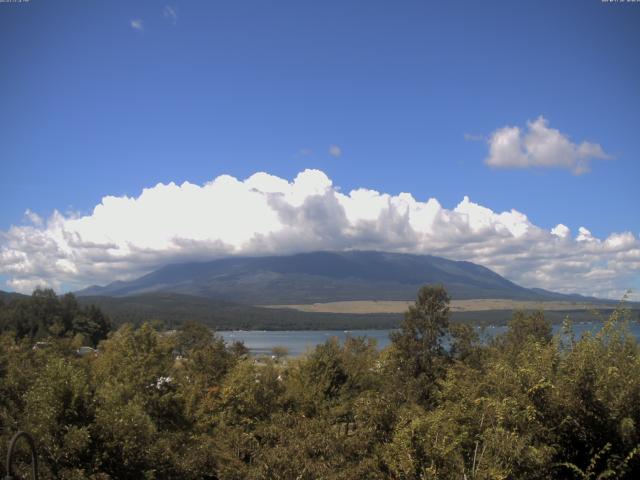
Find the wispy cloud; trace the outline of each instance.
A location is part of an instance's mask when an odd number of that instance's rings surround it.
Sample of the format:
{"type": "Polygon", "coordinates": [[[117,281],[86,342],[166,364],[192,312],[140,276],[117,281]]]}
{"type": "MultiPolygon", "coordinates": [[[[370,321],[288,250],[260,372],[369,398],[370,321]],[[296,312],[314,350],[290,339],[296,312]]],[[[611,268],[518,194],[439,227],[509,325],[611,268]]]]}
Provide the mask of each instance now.
{"type": "Polygon", "coordinates": [[[335,145],[330,145],[329,149],[328,151],[330,155],[336,157],[340,157],[342,154],[342,150],[340,146],[333,144],[335,145]]]}
{"type": "Polygon", "coordinates": [[[620,298],[627,288],[637,284],[640,270],[640,239],[631,232],[611,233],[607,238],[598,238],[583,226],[574,232],[560,223],[550,230],[533,224],[524,213],[515,210],[496,212],[465,197],[452,209],[444,208],[437,199],[420,200],[408,193],[393,195],[361,187],[344,194],[321,170],[304,170],[291,181],[266,173],[257,173],[245,179],[222,175],[204,184],[160,184],[144,189],[138,197],[107,196],[86,216],[60,214],[57,210],[45,221],[30,212],[31,225],[12,226],[8,231],[0,231],[0,274],[9,276],[8,287],[26,292],[38,285],[87,285],[131,278],[168,263],[203,260],[230,255],[286,254],[300,251],[362,249],[434,254],[458,260],[469,260],[486,266],[525,286],[608,297],[620,298]]]}
{"type": "Polygon", "coordinates": [[[139,19],[134,19],[130,21],[130,26],[135,30],[139,31],[143,31],[144,29],[144,24],[143,20],[139,19]]]}
{"type": "Polygon", "coordinates": [[[301,148],[294,154],[294,158],[301,158],[310,156],[313,152],[312,149],[308,148],[301,148]]]}
{"type": "Polygon", "coordinates": [[[485,136],[481,134],[465,133],[463,138],[467,141],[474,141],[476,142],[485,140],[485,136]]]}
{"type": "Polygon", "coordinates": [[[590,161],[596,159],[601,161],[614,158],[604,151],[599,144],[585,141],[579,144],[573,143],[568,136],[555,129],[549,127],[546,119],[541,115],[534,121],[527,122],[527,128],[525,132],[516,126],[506,126],[493,132],[488,142],[489,146],[489,155],[485,162],[489,166],[499,168],[527,168],[531,167],[548,168],[564,168],[579,176],[590,171],[590,161]]]}
{"type": "Polygon", "coordinates": [[[175,24],[177,22],[178,18],[177,12],[176,9],[169,5],[165,5],[162,10],[162,15],[163,13],[164,18],[169,20],[175,24]]]}

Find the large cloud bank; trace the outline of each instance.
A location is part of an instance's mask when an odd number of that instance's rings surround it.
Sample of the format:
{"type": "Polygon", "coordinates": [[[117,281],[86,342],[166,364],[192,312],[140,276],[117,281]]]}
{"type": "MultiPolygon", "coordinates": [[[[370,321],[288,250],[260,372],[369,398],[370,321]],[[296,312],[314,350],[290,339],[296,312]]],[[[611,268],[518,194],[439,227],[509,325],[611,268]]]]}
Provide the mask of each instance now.
{"type": "Polygon", "coordinates": [[[137,198],[108,196],[87,216],[64,215],[56,211],[47,221],[27,210],[29,224],[0,231],[0,273],[9,276],[8,287],[28,293],[37,285],[72,288],[132,278],[165,263],[208,259],[230,255],[284,254],[315,250],[370,249],[431,254],[477,262],[525,286],[618,298],[636,280],[640,265],[640,240],[630,232],[612,234],[606,239],[595,238],[585,227],[574,233],[561,223],[550,231],[533,225],[524,214],[514,210],[498,213],[473,202],[466,197],[452,210],[443,208],[434,197],[422,202],[405,192],[395,196],[363,188],[343,194],[322,171],[306,169],[291,182],[265,173],[257,173],[243,181],[225,174],[202,186],[189,183],[158,185],[144,190],[137,198]]]}

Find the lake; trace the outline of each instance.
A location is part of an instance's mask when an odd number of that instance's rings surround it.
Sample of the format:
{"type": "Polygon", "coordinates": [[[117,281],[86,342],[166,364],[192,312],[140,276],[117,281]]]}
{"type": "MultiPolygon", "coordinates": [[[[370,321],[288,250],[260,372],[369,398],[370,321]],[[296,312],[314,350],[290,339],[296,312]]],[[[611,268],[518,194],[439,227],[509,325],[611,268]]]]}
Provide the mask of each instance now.
{"type": "MultiPolygon", "coordinates": [[[[287,348],[290,356],[299,356],[332,337],[337,337],[341,342],[348,336],[354,337],[359,336],[375,339],[378,347],[382,349],[390,343],[388,334],[393,330],[354,330],[350,331],[332,330],[306,330],[290,331],[222,331],[218,332],[227,342],[242,341],[249,350],[255,355],[270,354],[273,347],[280,346],[287,348]]],[[[602,324],[598,322],[585,322],[572,325],[577,338],[586,332],[596,332],[601,328],[602,324]]],[[[507,326],[489,326],[480,330],[481,336],[486,339],[500,334],[506,331],[507,326]]],[[[640,324],[633,322],[630,326],[630,331],[636,338],[640,340],[640,324]]],[[[554,334],[560,330],[561,325],[553,325],[554,334]]]]}

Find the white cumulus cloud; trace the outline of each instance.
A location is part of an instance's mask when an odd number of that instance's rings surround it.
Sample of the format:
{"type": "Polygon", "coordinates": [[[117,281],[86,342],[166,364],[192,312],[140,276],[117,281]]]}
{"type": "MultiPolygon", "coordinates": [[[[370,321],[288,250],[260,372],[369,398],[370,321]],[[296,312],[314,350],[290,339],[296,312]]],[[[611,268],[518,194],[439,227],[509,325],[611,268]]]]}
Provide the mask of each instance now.
{"type": "Polygon", "coordinates": [[[365,249],[432,254],[482,264],[524,286],[618,298],[637,281],[640,268],[640,238],[629,232],[614,233],[602,240],[582,226],[575,235],[562,223],[550,230],[535,225],[520,211],[495,212],[465,197],[454,209],[446,209],[434,198],[418,199],[408,192],[392,195],[362,187],[343,194],[321,170],[304,170],[291,181],[261,171],[243,180],[224,174],[202,185],[185,182],[181,184],[160,184],[144,189],[137,197],[105,196],[89,215],[65,215],[56,211],[45,220],[29,211],[30,224],[12,227],[0,233],[0,273],[9,277],[8,288],[28,292],[38,285],[73,288],[136,277],[166,263],[205,260],[232,255],[284,254],[318,250],[365,249]]]}
{"type": "Polygon", "coordinates": [[[144,24],[142,20],[140,19],[134,19],[130,21],[130,25],[134,30],[143,31],[144,29],[144,24]]]}
{"type": "Polygon", "coordinates": [[[493,132],[488,140],[489,146],[489,155],[485,162],[489,166],[499,168],[526,168],[530,167],[551,168],[565,168],[577,175],[590,171],[589,162],[594,159],[605,160],[613,158],[606,153],[599,144],[587,142],[576,144],[571,141],[568,136],[555,129],[549,127],[546,119],[541,116],[534,121],[527,122],[527,130],[523,131],[518,126],[506,126],[493,132]]]}

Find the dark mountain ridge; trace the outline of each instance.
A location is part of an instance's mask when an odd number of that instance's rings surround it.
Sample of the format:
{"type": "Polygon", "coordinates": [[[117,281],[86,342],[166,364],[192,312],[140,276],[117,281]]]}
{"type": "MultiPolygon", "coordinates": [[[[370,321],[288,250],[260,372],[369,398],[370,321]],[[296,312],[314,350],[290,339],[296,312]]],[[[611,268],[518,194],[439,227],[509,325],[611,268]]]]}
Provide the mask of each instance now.
{"type": "Polygon", "coordinates": [[[252,257],[232,257],[205,262],[196,262],[167,265],[132,281],[117,281],[103,287],[95,286],[77,292],[77,296],[100,296],[123,297],[159,292],[180,294],[254,305],[315,303],[354,300],[413,300],[420,285],[441,282],[454,299],[478,299],[495,298],[525,300],[554,300],[583,301],[596,300],[578,295],[567,295],[519,286],[485,267],[466,261],[455,261],[435,256],[371,251],[347,251],[343,252],[316,252],[282,256],[252,257]]]}

